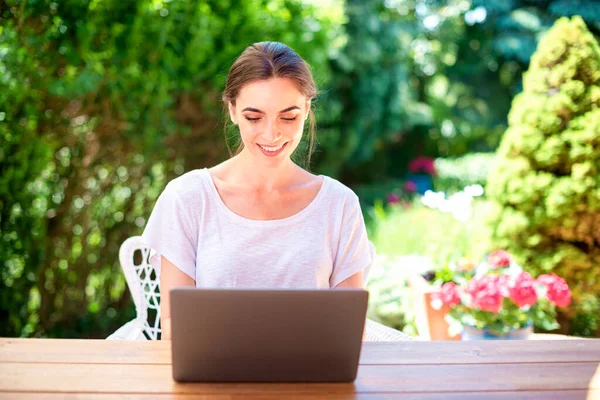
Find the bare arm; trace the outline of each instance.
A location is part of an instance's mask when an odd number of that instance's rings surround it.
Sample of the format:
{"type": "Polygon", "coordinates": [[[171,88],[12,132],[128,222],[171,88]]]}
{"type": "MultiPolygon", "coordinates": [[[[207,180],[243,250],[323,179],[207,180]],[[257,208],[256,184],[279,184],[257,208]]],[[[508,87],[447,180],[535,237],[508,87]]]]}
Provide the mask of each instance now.
{"type": "MultiPolygon", "coordinates": [[[[179,269],[165,257],[162,257],[160,278],[161,296],[161,301],[160,305],[161,309],[161,340],[171,340],[171,335],[170,297],[170,288],[178,286],[195,286],[195,281],[179,269]]],[[[359,271],[336,286],[336,288],[363,288],[363,271],[359,271]]],[[[364,340],[365,335],[362,336],[364,340]]]]}
{"type": "Polygon", "coordinates": [[[338,288],[364,288],[363,279],[364,281],[364,274],[362,270],[361,270],[340,283],[335,287],[338,288]]]}
{"type": "Polygon", "coordinates": [[[161,340],[171,340],[171,327],[170,304],[170,289],[177,286],[195,286],[195,280],[191,278],[163,256],[161,260],[160,286],[161,296],[160,306],[161,310],[161,340]]]}
{"type": "MultiPolygon", "coordinates": [[[[364,281],[364,275],[363,271],[359,271],[359,272],[351,276],[337,285],[335,288],[357,288],[364,289],[363,279],[364,281]]],[[[366,340],[366,329],[363,333],[363,341],[366,340]]]]}

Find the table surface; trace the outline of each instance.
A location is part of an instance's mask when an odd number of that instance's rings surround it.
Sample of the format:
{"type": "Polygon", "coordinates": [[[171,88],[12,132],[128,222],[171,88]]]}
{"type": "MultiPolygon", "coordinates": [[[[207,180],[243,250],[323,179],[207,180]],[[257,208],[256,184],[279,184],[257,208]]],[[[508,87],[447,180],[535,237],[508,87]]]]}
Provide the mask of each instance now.
{"type": "Polygon", "coordinates": [[[86,399],[97,400],[136,399],[165,400],[169,399],[272,400],[291,397],[302,400],[317,399],[337,400],[348,399],[380,400],[397,398],[408,399],[561,399],[600,399],[600,339],[519,341],[485,341],[469,342],[451,341],[429,342],[367,342],[363,344],[358,375],[355,383],[177,383],[172,380],[170,342],[0,338],[0,399],[86,399]]]}

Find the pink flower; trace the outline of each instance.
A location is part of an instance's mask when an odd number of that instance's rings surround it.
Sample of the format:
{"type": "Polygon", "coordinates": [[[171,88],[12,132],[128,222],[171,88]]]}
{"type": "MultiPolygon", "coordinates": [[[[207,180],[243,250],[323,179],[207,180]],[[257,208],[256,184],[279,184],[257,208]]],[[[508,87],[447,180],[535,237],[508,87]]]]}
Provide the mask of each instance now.
{"type": "Polygon", "coordinates": [[[566,281],[562,278],[553,273],[554,274],[545,274],[538,277],[537,281],[542,284],[547,288],[547,296],[550,301],[556,305],[560,307],[564,307],[568,306],[571,302],[571,292],[566,281]]]}
{"type": "Polygon", "coordinates": [[[471,298],[471,303],[473,307],[478,308],[484,311],[489,311],[495,313],[501,312],[503,298],[505,297],[505,281],[504,277],[496,275],[487,275],[480,278],[473,278],[467,285],[466,292],[471,298]]]}
{"type": "Polygon", "coordinates": [[[434,162],[433,158],[420,156],[410,161],[409,165],[409,169],[411,173],[417,173],[421,172],[432,175],[436,175],[436,171],[434,162]]]}
{"type": "Polygon", "coordinates": [[[493,275],[496,277],[495,280],[495,285],[498,287],[500,292],[503,297],[508,297],[510,296],[509,283],[509,277],[505,275],[493,275]]]}
{"type": "Polygon", "coordinates": [[[535,288],[537,281],[527,272],[523,271],[511,279],[509,285],[509,297],[518,307],[530,306],[534,305],[538,299],[537,293],[535,288]]]}
{"type": "Polygon", "coordinates": [[[399,195],[394,193],[391,193],[387,195],[387,200],[388,204],[396,204],[400,202],[400,197],[399,195]]]}
{"type": "Polygon", "coordinates": [[[442,285],[439,292],[432,293],[432,298],[441,300],[442,304],[452,307],[461,303],[461,300],[459,288],[454,282],[447,282],[442,285]]]}
{"type": "Polygon", "coordinates": [[[406,181],[404,185],[403,190],[409,193],[413,193],[416,192],[417,188],[417,186],[414,181],[409,180],[407,181],[406,181]]]}
{"type": "Polygon", "coordinates": [[[496,289],[490,289],[485,291],[480,292],[476,300],[477,309],[478,308],[484,311],[489,311],[494,313],[498,313],[501,311],[502,307],[503,296],[496,289]]]}
{"type": "Polygon", "coordinates": [[[510,254],[503,250],[497,250],[493,252],[488,256],[488,264],[494,269],[505,267],[509,266],[511,262],[511,258],[510,254]]]}

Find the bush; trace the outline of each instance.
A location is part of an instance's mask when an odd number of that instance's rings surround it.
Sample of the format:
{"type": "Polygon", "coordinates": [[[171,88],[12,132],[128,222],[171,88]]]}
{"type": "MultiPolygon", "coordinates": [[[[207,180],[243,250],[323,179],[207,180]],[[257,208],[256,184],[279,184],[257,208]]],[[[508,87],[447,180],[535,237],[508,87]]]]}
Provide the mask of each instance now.
{"type": "Polygon", "coordinates": [[[79,0],[22,2],[12,0],[0,3],[0,241],[0,336],[103,337],[133,316],[134,311],[118,261],[119,246],[126,238],[140,233],[158,195],[169,180],[191,169],[213,165],[226,158],[221,127],[222,104],[219,97],[229,65],[247,45],[267,39],[286,42],[309,61],[320,84],[327,83],[330,74],[328,56],[332,38],[338,36],[343,18],[341,5],[310,5],[305,2],[284,0],[247,2],[191,1],[106,0],[97,2],[79,0]]]}
{"type": "MultiPolygon", "coordinates": [[[[580,17],[561,18],[541,41],[532,58],[529,71],[524,74],[524,91],[515,97],[509,116],[509,125],[498,151],[498,162],[490,174],[487,186],[488,194],[494,205],[490,218],[493,245],[513,253],[518,262],[535,276],[550,272],[565,277],[573,291],[574,304],[565,315],[572,317],[584,306],[586,295],[592,298],[600,296],[600,171],[600,48],[580,17]]],[[[598,317],[599,309],[592,311],[598,317]]]]}

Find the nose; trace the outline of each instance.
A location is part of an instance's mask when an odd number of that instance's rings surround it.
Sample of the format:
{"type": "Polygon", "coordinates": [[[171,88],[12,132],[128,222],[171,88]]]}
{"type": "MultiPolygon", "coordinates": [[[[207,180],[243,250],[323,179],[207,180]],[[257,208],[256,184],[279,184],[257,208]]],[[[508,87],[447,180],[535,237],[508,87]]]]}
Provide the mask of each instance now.
{"type": "Polygon", "coordinates": [[[266,128],[265,137],[268,140],[272,143],[276,143],[281,135],[281,133],[278,126],[275,122],[270,122],[266,128]]]}

